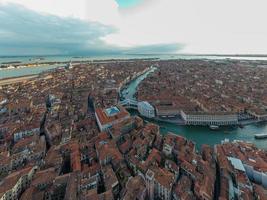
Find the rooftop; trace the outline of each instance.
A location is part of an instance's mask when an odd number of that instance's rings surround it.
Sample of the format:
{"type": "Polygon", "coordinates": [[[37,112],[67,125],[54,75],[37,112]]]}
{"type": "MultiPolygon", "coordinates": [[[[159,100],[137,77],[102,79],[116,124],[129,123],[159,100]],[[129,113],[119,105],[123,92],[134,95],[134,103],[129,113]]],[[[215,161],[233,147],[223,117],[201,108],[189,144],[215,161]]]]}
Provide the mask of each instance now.
{"type": "Polygon", "coordinates": [[[111,107],[106,109],[105,110],[106,115],[110,117],[115,115],[119,113],[120,111],[118,107],[114,106],[115,107],[111,107]]]}
{"type": "Polygon", "coordinates": [[[110,123],[117,120],[125,118],[130,117],[130,115],[127,111],[126,109],[121,106],[119,107],[113,107],[106,109],[99,109],[101,108],[96,109],[96,114],[99,120],[102,125],[110,123]]]}
{"type": "Polygon", "coordinates": [[[14,186],[21,177],[29,173],[32,169],[32,167],[28,167],[26,168],[25,168],[21,170],[15,172],[6,177],[1,183],[0,181],[0,197],[6,192],[14,187],[14,186]]]}
{"type": "Polygon", "coordinates": [[[228,157],[228,159],[231,163],[235,169],[245,172],[245,169],[240,159],[235,158],[231,157],[228,157]]]}

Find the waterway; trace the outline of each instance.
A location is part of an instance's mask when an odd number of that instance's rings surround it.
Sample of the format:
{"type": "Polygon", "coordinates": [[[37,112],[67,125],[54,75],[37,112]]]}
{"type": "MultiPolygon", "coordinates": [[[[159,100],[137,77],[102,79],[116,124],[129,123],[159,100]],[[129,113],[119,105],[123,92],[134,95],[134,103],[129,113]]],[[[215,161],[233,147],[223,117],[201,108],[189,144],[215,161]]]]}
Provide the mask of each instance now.
{"type": "MultiPolygon", "coordinates": [[[[175,133],[195,142],[198,150],[202,144],[206,144],[213,145],[221,143],[222,140],[227,139],[231,141],[236,140],[240,140],[254,143],[258,148],[267,149],[267,139],[258,140],[254,138],[254,134],[259,133],[267,133],[267,124],[265,123],[258,124],[252,125],[248,125],[243,128],[222,128],[218,130],[211,130],[207,127],[201,126],[184,126],[163,122],[159,122],[152,120],[148,120],[159,125],[160,126],[160,130],[162,134],[166,134],[169,132],[175,133]]],[[[135,94],[137,90],[139,83],[147,77],[147,76],[154,71],[149,71],[131,82],[128,85],[123,91],[128,91],[126,98],[135,99],[135,94]]],[[[136,115],[139,113],[136,111],[130,111],[132,115],[136,115]]]]}
{"type": "Polygon", "coordinates": [[[153,67],[150,69],[140,76],[139,76],[135,79],[128,84],[130,85],[127,85],[125,89],[122,90],[122,97],[124,97],[126,99],[136,99],[135,96],[139,83],[145,79],[149,74],[154,72],[156,69],[156,67],[153,67]]]}

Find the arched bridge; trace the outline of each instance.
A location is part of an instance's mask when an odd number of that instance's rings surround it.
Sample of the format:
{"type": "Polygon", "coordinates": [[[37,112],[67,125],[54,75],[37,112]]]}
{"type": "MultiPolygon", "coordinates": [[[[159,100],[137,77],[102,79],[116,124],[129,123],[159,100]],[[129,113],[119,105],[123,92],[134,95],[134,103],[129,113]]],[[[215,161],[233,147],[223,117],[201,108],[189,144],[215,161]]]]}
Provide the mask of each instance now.
{"type": "Polygon", "coordinates": [[[137,106],[138,102],[136,100],[130,99],[126,99],[124,100],[119,102],[119,104],[125,107],[125,108],[132,109],[136,109],[136,111],[138,107],[137,106]]]}

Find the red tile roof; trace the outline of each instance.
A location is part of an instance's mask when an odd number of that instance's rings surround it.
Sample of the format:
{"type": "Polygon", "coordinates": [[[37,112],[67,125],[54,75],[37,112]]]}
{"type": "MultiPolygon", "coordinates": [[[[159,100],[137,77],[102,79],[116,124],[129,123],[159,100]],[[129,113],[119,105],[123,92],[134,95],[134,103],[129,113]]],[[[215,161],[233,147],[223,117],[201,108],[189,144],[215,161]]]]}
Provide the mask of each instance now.
{"type": "Polygon", "coordinates": [[[127,110],[121,106],[118,106],[118,108],[120,111],[120,112],[112,116],[108,116],[105,111],[105,110],[100,108],[96,109],[96,113],[101,124],[104,125],[112,122],[113,121],[129,116],[131,115],[127,112],[127,110]]]}

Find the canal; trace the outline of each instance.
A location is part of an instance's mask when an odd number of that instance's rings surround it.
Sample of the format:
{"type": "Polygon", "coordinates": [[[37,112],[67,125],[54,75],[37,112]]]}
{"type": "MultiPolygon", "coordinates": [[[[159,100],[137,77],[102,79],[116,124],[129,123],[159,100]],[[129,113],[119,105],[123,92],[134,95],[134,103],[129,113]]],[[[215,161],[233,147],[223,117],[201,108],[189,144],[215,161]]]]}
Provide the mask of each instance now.
{"type": "MultiPolygon", "coordinates": [[[[212,145],[221,143],[222,140],[227,139],[231,141],[236,140],[240,140],[254,143],[258,148],[267,149],[267,139],[258,140],[254,138],[254,134],[261,133],[267,133],[267,124],[265,123],[258,124],[252,125],[248,125],[242,128],[231,128],[227,127],[225,128],[221,128],[218,130],[211,130],[207,127],[201,126],[182,126],[174,124],[163,122],[159,122],[152,120],[148,120],[159,125],[161,133],[164,134],[171,132],[175,133],[195,142],[199,150],[202,144],[207,144],[212,145]]],[[[147,72],[131,82],[127,86],[122,92],[122,96],[126,98],[135,99],[135,95],[139,84],[143,80],[151,73],[155,72],[155,68],[153,68],[147,72]]],[[[131,111],[129,112],[133,115],[138,115],[137,111],[131,111]]]]}

